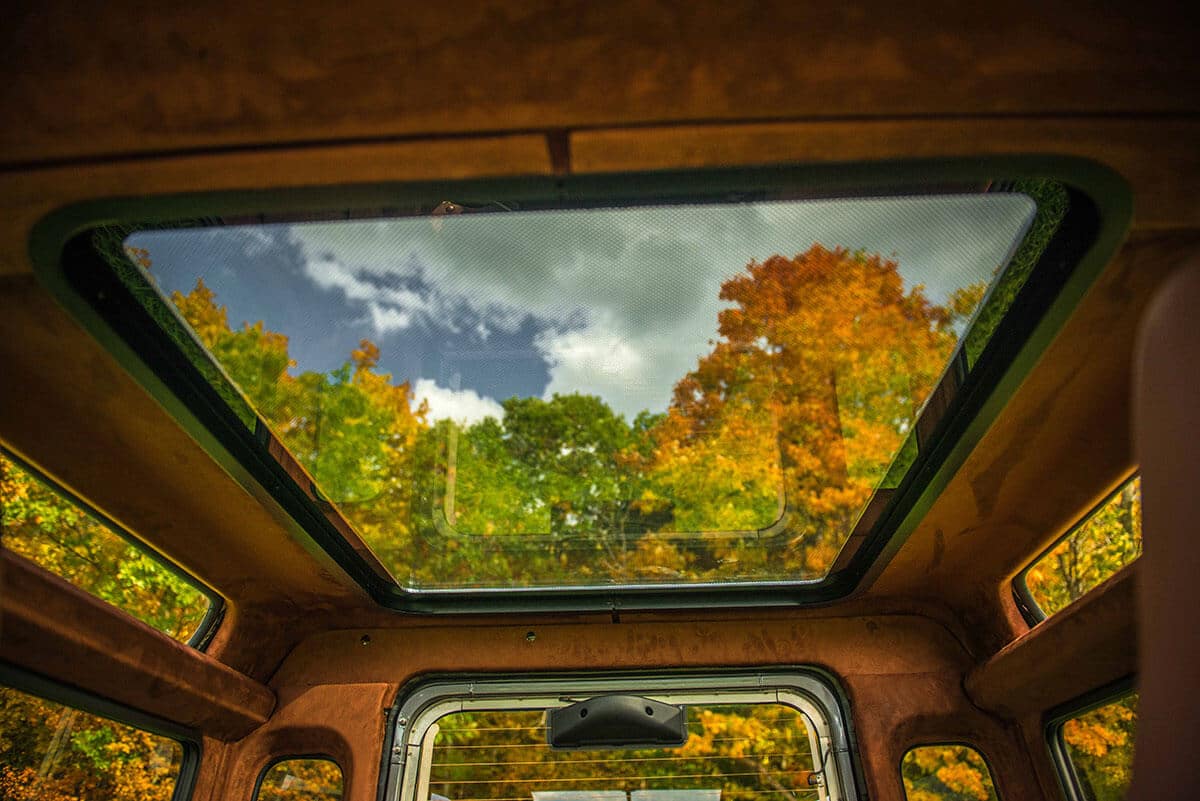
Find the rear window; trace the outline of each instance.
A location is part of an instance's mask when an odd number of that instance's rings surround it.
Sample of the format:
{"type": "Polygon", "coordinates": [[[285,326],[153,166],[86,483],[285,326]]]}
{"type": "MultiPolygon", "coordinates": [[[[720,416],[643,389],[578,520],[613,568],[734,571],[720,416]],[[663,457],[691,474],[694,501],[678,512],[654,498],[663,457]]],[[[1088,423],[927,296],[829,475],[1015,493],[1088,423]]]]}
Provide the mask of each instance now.
{"type": "Polygon", "coordinates": [[[857,797],[850,755],[855,751],[837,692],[822,676],[801,668],[789,673],[631,676],[494,677],[472,681],[433,682],[414,688],[399,704],[390,752],[394,759],[383,798],[394,801],[749,801],[753,799],[814,799],[848,801],[857,797]]]}
{"type": "Polygon", "coordinates": [[[1044,618],[1059,612],[1136,559],[1142,552],[1142,520],[1140,479],[1135,476],[1126,482],[1021,574],[1018,580],[1018,591],[1024,590],[1026,605],[1035,617],[1044,618]]]}
{"type": "Polygon", "coordinates": [[[8,687],[0,686],[0,799],[7,801],[171,801],[185,759],[183,745],[175,740],[91,714],[8,687]]]}
{"type": "Polygon", "coordinates": [[[0,452],[0,517],[3,547],[181,642],[196,642],[203,634],[213,600],[195,584],[128,536],[116,533],[116,527],[0,452]]]}
{"type": "Polygon", "coordinates": [[[505,800],[564,801],[601,798],[619,801],[631,799],[704,799],[733,801],[763,798],[816,798],[821,779],[810,733],[802,714],[793,708],[777,704],[690,706],[687,743],[680,748],[557,751],[548,746],[544,711],[462,713],[447,716],[438,722],[429,782],[432,798],[505,800]]]}

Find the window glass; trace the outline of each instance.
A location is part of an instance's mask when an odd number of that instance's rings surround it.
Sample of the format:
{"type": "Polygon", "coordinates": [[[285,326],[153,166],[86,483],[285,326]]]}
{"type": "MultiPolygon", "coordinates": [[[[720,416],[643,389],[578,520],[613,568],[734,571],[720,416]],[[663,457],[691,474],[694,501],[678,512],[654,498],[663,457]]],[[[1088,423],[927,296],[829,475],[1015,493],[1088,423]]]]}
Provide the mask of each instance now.
{"type": "Polygon", "coordinates": [[[1131,782],[1138,698],[1135,693],[1069,719],[1062,724],[1061,735],[1080,792],[1087,801],[1119,801],[1124,798],[1131,782]]]}
{"type": "Polygon", "coordinates": [[[827,574],[860,518],[880,509],[913,463],[940,414],[990,338],[1065,210],[1065,192],[1048,181],[967,194],[728,202],[672,206],[523,210],[506,203],[442,203],[425,214],[350,221],[212,225],[96,234],[96,241],[122,279],[248,428],[272,432],[271,454],[312,476],[300,482],[327,511],[346,519],[402,586],[415,589],[562,587],[817,580],[827,574]],[[930,420],[917,421],[938,386],[930,420]]]}
{"type": "Polygon", "coordinates": [[[792,707],[780,704],[689,705],[689,740],[681,747],[620,750],[552,750],[548,744],[544,711],[466,712],[448,715],[438,722],[428,786],[432,798],[489,800],[530,799],[537,801],[749,801],[756,799],[818,798],[820,778],[804,716],[792,707]]]}
{"type": "Polygon", "coordinates": [[[105,524],[0,453],[0,545],[179,641],[188,641],[198,630],[211,604],[208,596],[143,550],[117,534],[105,524]]]}
{"type": "Polygon", "coordinates": [[[332,760],[315,758],[288,759],[277,763],[267,770],[260,783],[256,799],[260,801],[337,801],[343,797],[343,777],[340,767],[332,760]]]}
{"type": "Polygon", "coordinates": [[[986,760],[974,749],[965,745],[948,744],[917,747],[909,750],[903,758],[901,771],[906,801],[997,801],[997,795],[986,760]]]}
{"type": "Polygon", "coordinates": [[[0,799],[7,801],[170,801],[181,770],[184,750],[179,742],[0,685],[0,799]]]}
{"type": "Polygon", "coordinates": [[[1029,597],[1044,616],[1052,615],[1069,605],[1138,557],[1142,549],[1142,529],[1140,480],[1136,476],[1122,486],[1057,544],[1028,568],[1022,578],[1029,597]]]}

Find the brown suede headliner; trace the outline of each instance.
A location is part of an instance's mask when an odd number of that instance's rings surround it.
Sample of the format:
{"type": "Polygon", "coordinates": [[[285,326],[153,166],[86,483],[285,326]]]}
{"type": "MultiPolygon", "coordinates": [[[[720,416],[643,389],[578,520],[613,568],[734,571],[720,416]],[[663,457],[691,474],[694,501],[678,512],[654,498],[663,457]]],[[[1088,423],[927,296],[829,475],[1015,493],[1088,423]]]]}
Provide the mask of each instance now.
{"type": "MultiPolygon", "coordinates": [[[[1042,737],[1045,711],[1135,670],[1137,652],[1134,589],[1162,610],[1172,598],[1146,593],[1148,562],[1121,573],[1061,615],[1031,630],[1012,603],[1011,577],[1137,466],[1129,432],[1135,332],[1153,295],[1200,244],[1200,83],[1192,22],[1184,4],[1142,3],[1128,21],[1119,10],[943,2],[919,13],[897,4],[618,2],[614,4],[473,2],[341,7],[306,0],[283,7],[206,3],[154,10],[120,0],[82,15],[76,5],[54,0],[14,5],[0,34],[0,397],[0,441],[226,597],[229,611],[206,656],[181,646],[6,553],[0,554],[0,659],[126,705],[201,729],[205,737],[196,801],[245,801],[265,764],[286,754],[327,754],[342,764],[351,801],[375,800],[387,709],[405,682],[434,673],[820,665],[833,673],[848,694],[868,795],[874,801],[901,801],[899,762],[908,747],[931,742],[970,742],[987,757],[1004,801],[1060,797],[1042,737]],[[218,466],[36,280],[30,267],[29,232],[48,213],[82,201],[209,191],[707,166],[999,155],[1046,154],[1092,158],[1124,175],[1134,195],[1134,229],[1099,281],[911,536],[853,597],[824,608],[636,612],[458,617],[404,616],[379,608],[257,489],[218,466]]],[[[1173,547],[1194,557],[1195,460],[1173,466],[1184,491],[1160,497],[1146,472],[1147,540],[1170,527],[1173,547]]],[[[1142,447],[1175,454],[1181,430],[1150,428],[1142,447]]],[[[1196,427],[1196,405],[1170,407],[1188,433],[1196,427]]],[[[1155,651],[1164,687],[1174,680],[1169,654],[1155,651]]],[[[1169,696],[1154,711],[1169,736],[1169,696]]],[[[1166,412],[1143,399],[1143,414],[1166,412]]]]}

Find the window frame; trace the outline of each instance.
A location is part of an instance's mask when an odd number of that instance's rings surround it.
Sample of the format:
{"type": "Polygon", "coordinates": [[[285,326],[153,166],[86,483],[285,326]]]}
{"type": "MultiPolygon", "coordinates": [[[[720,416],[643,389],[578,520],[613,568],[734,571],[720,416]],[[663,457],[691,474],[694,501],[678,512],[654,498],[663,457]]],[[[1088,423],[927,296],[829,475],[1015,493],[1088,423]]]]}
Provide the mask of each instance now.
{"type": "Polygon", "coordinates": [[[909,746],[902,754],[898,765],[897,776],[899,780],[900,791],[904,801],[908,801],[908,794],[904,788],[903,769],[904,761],[911,752],[920,748],[937,747],[965,747],[975,752],[983,760],[998,801],[1004,801],[997,775],[993,769],[991,759],[976,745],[965,740],[952,739],[948,740],[939,740],[923,741],[909,746]]]}
{"type": "MultiPolygon", "coordinates": [[[[1117,248],[1129,224],[1132,210],[1129,188],[1120,176],[1097,162],[1074,157],[1006,156],[999,157],[828,164],[458,180],[90,200],[55,211],[35,225],[29,247],[37,278],[225,470],[264,505],[297,540],[323,550],[380,605],[400,611],[425,614],[617,611],[624,609],[805,606],[843,599],[874,578],[913,530],[981,438],[1117,248]],[[122,220],[154,224],[225,217],[269,222],[338,217],[435,206],[445,198],[510,198],[529,207],[579,207],[762,199],[789,192],[792,197],[876,196],[983,186],[999,176],[1006,180],[1049,179],[1065,185],[1071,205],[950,404],[930,403],[915,427],[924,445],[894,491],[863,511],[863,533],[852,531],[831,571],[823,579],[696,584],[632,584],[613,586],[456,589],[412,589],[394,581],[361,541],[351,542],[326,515],[314,488],[302,486],[263,444],[269,435],[261,423],[251,432],[124,286],[86,239],[94,227],[122,220]]],[[[965,376],[965,349],[960,346],[941,383],[965,376]]]]}
{"type": "MultiPolygon", "coordinates": [[[[61,484],[0,443],[0,456],[13,463],[66,502],[74,506],[98,524],[207,598],[209,606],[196,629],[186,641],[177,641],[202,653],[206,651],[224,617],[226,609],[225,599],[214,590],[152,547],[135,536],[61,484]]],[[[135,616],[121,607],[103,600],[89,591],[79,588],[90,597],[116,609],[133,620],[138,620],[135,616]]],[[[58,575],[18,553],[9,552],[52,575],[58,575]]]]}
{"type": "Polygon", "coordinates": [[[511,674],[433,676],[416,681],[399,693],[388,719],[379,788],[381,801],[411,801],[420,778],[421,742],[431,725],[446,715],[464,711],[544,709],[547,701],[566,705],[563,697],[631,693],[671,702],[704,703],[705,693],[735,698],[737,702],[785,704],[802,713],[808,722],[810,740],[819,744],[813,754],[824,753],[823,763],[829,762],[837,801],[858,801],[865,786],[846,694],[831,674],[811,666],[767,670],[724,670],[699,672],[511,674]]]}
{"type": "Polygon", "coordinates": [[[1063,734],[1065,723],[1072,719],[1118,701],[1138,691],[1136,675],[1131,675],[1077,697],[1048,711],[1044,722],[1043,731],[1048,752],[1061,790],[1066,801],[1089,801],[1081,788],[1077,771],[1071,759],[1063,734]]]}
{"type": "Polygon", "coordinates": [[[332,763],[338,768],[343,781],[342,798],[345,799],[346,783],[346,773],[340,762],[332,756],[328,754],[318,752],[313,753],[289,754],[272,758],[260,771],[254,785],[253,792],[250,797],[251,801],[259,801],[259,794],[266,776],[274,767],[285,762],[302,760],[325,761],[332,763]]]}
{"type": "MultiPolygon", "coordinates": [[[[1029,561],[1025,567],[1013,577],[1011,584],[1014,600],[1018,610],[1028,625],[1032,628],[1049,619],[1054,614],[1047,614],[1035,600],[1026,583],[1027,574],[1051,552],[1085,525],[1107,504],[1111,501],[1131,482],[1140,477],[1140,470],[1136,469],[1126,475],[1098,502],[1076,521],[1061,535],[1029,561]]],[[[1093,587],[1077,600],[1060,611],[1065,611],[1093,591],[1093,587]]],[[[1099,584],[1112,577],[1115,572],[1099,584]]]]}
{"type": "Polygon", "coordinates": [[[197,730],[118,703],[78,688],[62,684],[38,674],[0,662],[0,683],[17,691],[103,718],[177,742],[181,748],[180,766],[171,799],[175,801],[188,801],[192,796],[199,773],[203,749],[201,733],[197,730]]]}

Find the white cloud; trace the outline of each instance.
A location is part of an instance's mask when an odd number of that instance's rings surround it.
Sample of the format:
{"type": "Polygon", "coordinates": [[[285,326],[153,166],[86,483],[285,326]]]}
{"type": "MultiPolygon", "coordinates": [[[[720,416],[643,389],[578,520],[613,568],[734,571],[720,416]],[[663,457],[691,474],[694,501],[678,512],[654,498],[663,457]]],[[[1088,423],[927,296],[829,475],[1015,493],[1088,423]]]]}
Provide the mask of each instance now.
{"type": "Polygon", "coordinates": [[[616,411],[631,419],[644,410],[663,410],[668,403],[675,381],[695,366],[697,358],[708,348],[705,342],[696,343],[677,337],[632,339],[630,335],[601,324],[594,324],[585,329],[562,332],[548,331],[540,333],[533,344],[549,365],[550,379],[543,395],[546,399],[556,393],[565,394],[576,392],[600,396],[616,411]]]}
{"type": "Polygon", "coordinates": [[[404,310],[375,303],[369,303],[369,309],[372,326],[377,337],[381,337],[390,332],[408,328],[412,323],[412,315],[404,310]]]}
{"type": "Polygon", "coordinates": [[[513,334],[531,317],[542,330],[534,345],[551,366],[546,393],[579,391],[598,395],[627,416],[643,409],[664,410],[675,382],[693,367],[717,336],[717,314],[728,304],[717,297],[722,282],[743,269],[749,260],[804,252],[814,241],[899,255],[908,282],[924,281],[936,301],[953,288],[990,275],[1031,213],[1025,199],[996,195],[960,198],[923,197],[606,210],[597,212],[543,211],[514,214],[465,214],[442,218],[436,230],[427,218],[293,226],[291,232],[309,260],[305,271],[318,287],[343,291],[380,330],[393,331],[425,321],[454,332],[474,330],[484,342],[490,334],[513,334]],[[377,315],[370,302],[387,311],[377,315]]]}
{"type": "Polygon", "coordinates": [[[450,419],[460,423],[472,424],[490,416],[501,420],[504,415],[503,409],[499,403],[490,397],[482,396],[470,389],[456,390],[438,386],[434,380],[421,378],[417,380],[414,387],[415,403],[427,402],[429,407],[429,416],[430,420],[450,419]]]}

